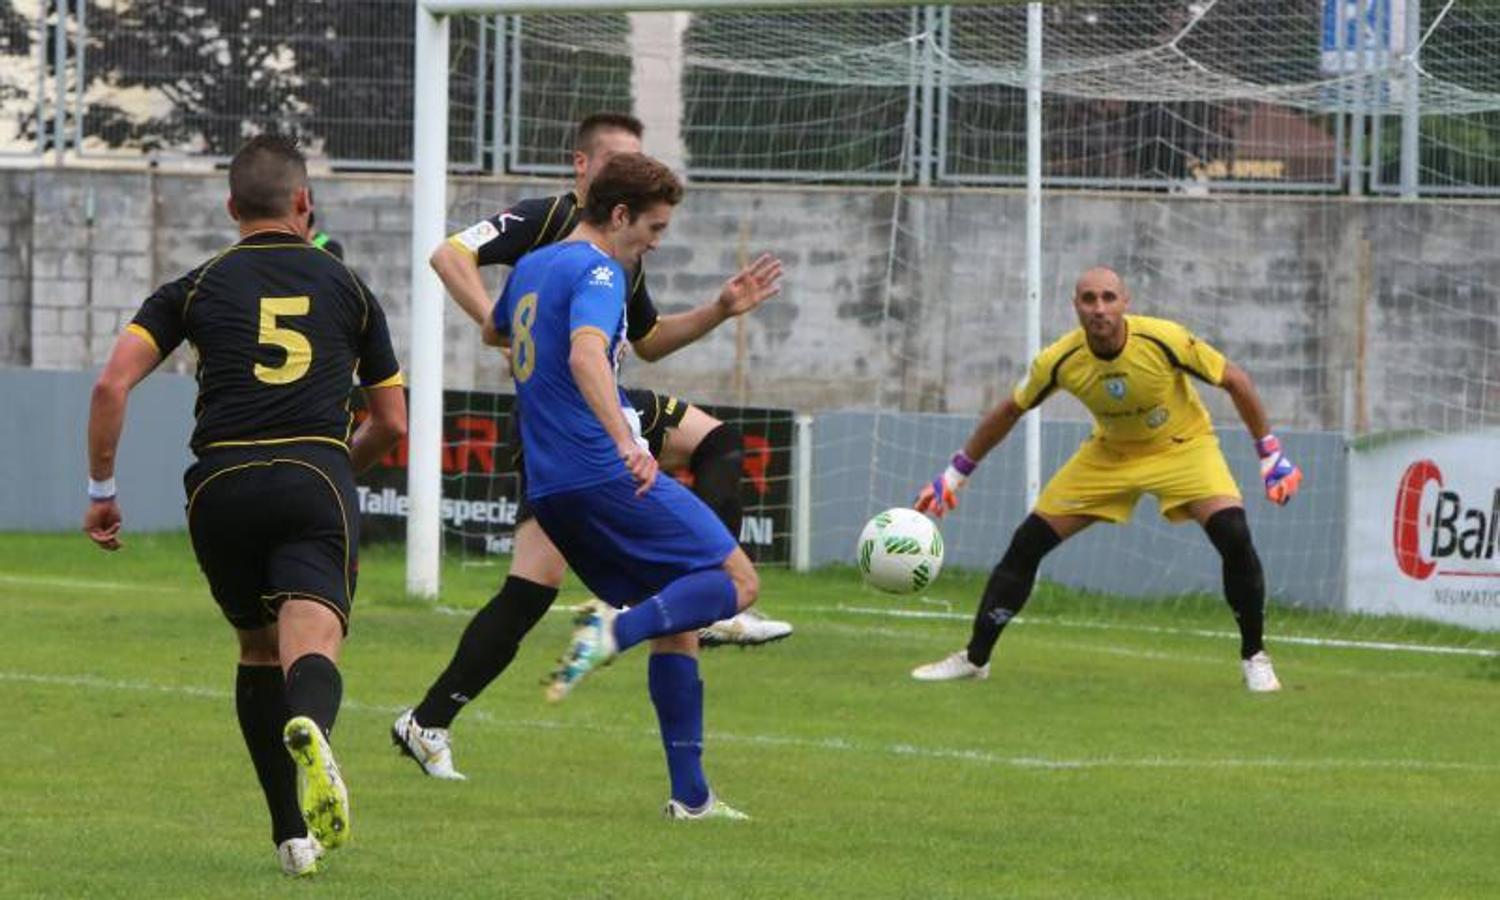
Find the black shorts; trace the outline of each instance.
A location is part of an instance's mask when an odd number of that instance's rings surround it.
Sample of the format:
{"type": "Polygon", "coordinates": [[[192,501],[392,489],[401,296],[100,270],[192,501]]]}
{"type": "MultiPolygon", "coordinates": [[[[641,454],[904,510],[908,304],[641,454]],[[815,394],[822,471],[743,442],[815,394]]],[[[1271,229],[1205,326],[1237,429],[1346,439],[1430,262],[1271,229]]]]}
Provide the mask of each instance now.
{"type": "MultiPolygon", "coordinates": [[[[673,396],[661,394],[645,389],[626,389],[625,391],[627,398],[640,416],[642,436],[647,442],[652,456],[659,458],[669,429],[679,427],[690,404],[673,396]]],[[[518,507],[515,521],[517,527],[535,516],[526,495],[523,452],[518,428],[513,431],[513,461],[517,475],[518,507]]]]}
{"type": "Polygon", "coordinates": [[[340,447],[309,443],[206,450],[185,474],[188,528],[197,560],[226,619],[237,629],[252,630],[275,623],[282,602],[295,598],[319,602],[338,614],[346,633],[357,576],[359,525],[354,478],[347,453],[340,447]]]}

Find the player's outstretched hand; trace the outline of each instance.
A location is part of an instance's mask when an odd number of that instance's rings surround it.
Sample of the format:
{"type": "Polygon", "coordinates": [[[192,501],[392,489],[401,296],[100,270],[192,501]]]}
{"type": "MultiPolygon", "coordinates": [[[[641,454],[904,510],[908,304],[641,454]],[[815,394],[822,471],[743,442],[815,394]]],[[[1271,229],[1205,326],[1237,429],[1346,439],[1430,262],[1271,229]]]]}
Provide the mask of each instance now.
{"type": "Polygon", "coordinates": [[[763,302],[779,293],[781,288],[782,262],[776,257],[769,254],[763,254],[725,283],[717,300],[721,312],[727,317],[735,317],[751,311],[763,302]]]}
{"type": "Polygon", "coordinates": [[[928,514],[940,519],[948,511],[956,508],[957,504],[956,492],[939,477],[922,488],[914,505],[917,511],[928,514]]]}
{"type": "Polygon", "coordinates": [[[977,464],[960,450],[953,458],[944,472],[921,489],[914,505],[917,511],[940,518],[947,512],[957,508],[957,492],[965,483],[967,478],[974,470],[977,464]]]}
{"type": "Polygon", "coordinates": [[[617,448],[631,475],[638,482],[637,496],[643,496],[653,485],[658,473],[658,463],[648,450],[633,443],[617,448]]]}
{"type": "Polygon", "coordinates": [[[1260,460],[1260,469],[1263,480],[1267,498],[1279,505],[1286,505],[1301,486],[1302,471],[1286,457],[1277,438],[1273,435],[1268,435],[1255,443],[1260,460]]]}
{"type": "Polygon", "coordinates": [[[102,549],[111,551],[118,550],[122,546],[119,536],[122,524],[122,516],[117,502],[113,499],[98,501],[91,501],[83,523],[83,530],[94,543],[102,549]]]}

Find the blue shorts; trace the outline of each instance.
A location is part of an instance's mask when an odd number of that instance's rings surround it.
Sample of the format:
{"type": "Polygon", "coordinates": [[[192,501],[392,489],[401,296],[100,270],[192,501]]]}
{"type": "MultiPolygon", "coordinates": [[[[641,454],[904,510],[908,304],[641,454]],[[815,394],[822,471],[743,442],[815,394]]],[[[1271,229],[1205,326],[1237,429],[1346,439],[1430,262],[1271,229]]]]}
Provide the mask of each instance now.
{"type": "Polygon", "coordinates": [[[599,597],[615,607],[628,606],[652,597],[672,582],[688,574],[721,566],[738,545],[725,526],[704,503],[673,478],[661,473],[647,494],[636,497],[637,483],[628,476],[578,490],[554,493],[531,500],[537,521],[587,587],[599,597]]]}

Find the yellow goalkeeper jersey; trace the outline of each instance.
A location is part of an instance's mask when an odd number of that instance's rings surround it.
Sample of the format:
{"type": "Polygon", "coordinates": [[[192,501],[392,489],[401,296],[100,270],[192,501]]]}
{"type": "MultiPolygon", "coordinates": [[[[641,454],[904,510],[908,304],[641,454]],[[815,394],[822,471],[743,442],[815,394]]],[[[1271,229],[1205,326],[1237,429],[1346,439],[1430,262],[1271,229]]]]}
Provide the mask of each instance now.
{"type": "Polygon", "coordinates": [[[1187,376],[1215,385],[1221,382],[1227,363],[1223,355],[1179,324],[1165,319],[1126,315],[1127,337],[1123,350],[1108,360],[1092,354],[1082,328],[1075,329],[1043,350],[1032,362],[1027,376],[1015,390],[1012,398],[1026,411],[1036,407],[1054,391],[1061,388],[1077,397],[1090,411],[1096,424],[1091,439],[1125,454],[1148,453],[1212,432],[1212,420],[1187,376]]]}

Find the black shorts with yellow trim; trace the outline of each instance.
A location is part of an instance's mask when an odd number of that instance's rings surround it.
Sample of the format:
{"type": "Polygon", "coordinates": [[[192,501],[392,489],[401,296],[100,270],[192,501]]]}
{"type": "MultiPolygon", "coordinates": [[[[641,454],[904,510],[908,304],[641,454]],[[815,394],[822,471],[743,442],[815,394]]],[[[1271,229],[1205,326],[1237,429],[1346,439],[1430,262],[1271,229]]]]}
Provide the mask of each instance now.
{"type": "MultiPolygon", "coordinates": [[[[652,457],[659,458],[669,430],[680,425],[690,405],[677,397],[658,393],[647,389],[635,389],[625,388],[625,395],[640,417],[642,437],[647,441],[652,457]]],[[[519,427],[513,431],[513,457],[517,480],[519,501],[516,519],[516,527],[535,516],[526,495],[523,451],[519,437],[519,427]]]]}
{"type": "Polygon", "coordinates": [[[346,449],[332,444],[308,442],[207,448],[185,474],[188,528],[197,560],[226,619],[237,629],[258,629],[276,622],[281,604],[291,598],[322,603],[339,617],[346,634],[357,582],[359,524],[354,477],[346,449]]]}

